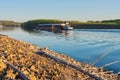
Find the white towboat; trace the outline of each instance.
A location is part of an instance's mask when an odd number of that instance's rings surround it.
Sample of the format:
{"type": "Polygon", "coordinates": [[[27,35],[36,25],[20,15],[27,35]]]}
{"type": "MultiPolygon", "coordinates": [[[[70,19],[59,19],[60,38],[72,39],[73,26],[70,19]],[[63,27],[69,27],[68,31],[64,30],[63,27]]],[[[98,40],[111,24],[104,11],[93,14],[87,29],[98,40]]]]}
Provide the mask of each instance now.
{"type": "Polygon", "coordinates": [[[64,26],[63,29],[66,30],[72,30],[73,28],[73,27],[66,25],[68,26],[64,26]]]}
{"type": "Polygon", "coordinates": [[[72,25],[69,25],[69,23],[68,23],[64,24],[64,25],[63,29],[66,30],[72,30],[74,28],[70,26],[72,25]]]}

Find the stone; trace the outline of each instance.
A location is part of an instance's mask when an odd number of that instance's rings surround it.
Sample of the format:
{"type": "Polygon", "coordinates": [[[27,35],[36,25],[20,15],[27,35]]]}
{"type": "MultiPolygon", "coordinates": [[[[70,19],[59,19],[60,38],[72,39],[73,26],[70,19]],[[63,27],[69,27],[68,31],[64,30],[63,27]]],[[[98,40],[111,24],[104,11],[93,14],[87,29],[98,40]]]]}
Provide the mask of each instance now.
{"type": "Polygon", "coordinates": [[[29,68],[33,71],[35,71],[35,66],[33,65],[29,68]]]}
{"type": "Polygon", "coordinates": [[[22,72],[25,74],[28,75],[30,73],[26,70],[22,72]]]}
{"type": "Polygon", "coordinates": [[[33,75],[29,75],[30,80],[37,80],[35,76],[33,75]]]}
{"type": "Polygon", "coordinates": [[[12,73],[15,72],[11,69],[7,71],[7,73],[6,78],[10,78],[15,79],[16,75],[17,74],[12,73]]]}
{"type": "Polygon", "coordinates": [[[4,62],[0,61],[0,72],[2,72],[7,66],[4,62]]]}

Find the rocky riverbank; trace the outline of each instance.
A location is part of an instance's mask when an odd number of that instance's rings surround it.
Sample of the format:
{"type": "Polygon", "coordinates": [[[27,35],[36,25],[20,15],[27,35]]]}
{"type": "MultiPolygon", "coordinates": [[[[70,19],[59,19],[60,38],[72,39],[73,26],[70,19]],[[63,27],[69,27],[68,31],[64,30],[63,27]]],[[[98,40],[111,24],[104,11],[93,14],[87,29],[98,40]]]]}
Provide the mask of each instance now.
{"type": "Polygon", "coordinates": [[[100,79],[107,80],[119,80],[119,79],[117,75],[103,69],[97,68],[93,66],[89,67],[89,65],[84,63],[81,63],[76,61],[70,57],[62,54],[60,54],[51,50],[49,50],[45,48],[41,48],[32,44],[10,38],[7,36],[0,35],[0,80],[10,79],[14,80],[15,79],[21,79],[21,80],[25,77],[26,77],[31,80],[94,80],[93,78],[86,74],[70,66],[57,61],[56,61],[48,56],[47,56],[44,54],[38,54],[38,52],[42,51],[57,58],[66,62],[69,64],[75,65],[76,66],[90,74],[100,78],[100,79]],[[23,74],[23,77],[20,75],[23,74]]]}

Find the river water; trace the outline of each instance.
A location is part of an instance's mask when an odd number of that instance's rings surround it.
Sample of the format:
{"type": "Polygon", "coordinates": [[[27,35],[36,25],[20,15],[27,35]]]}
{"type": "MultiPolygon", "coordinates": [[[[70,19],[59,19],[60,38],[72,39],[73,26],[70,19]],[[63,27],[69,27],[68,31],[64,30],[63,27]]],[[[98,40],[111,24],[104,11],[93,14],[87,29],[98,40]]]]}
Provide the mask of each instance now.
{"type": "MultiPolygon", "coordinates": [[[[108,54],[101,59],[96,63],[95,62],[95,66],[100,67],[104,65],[115,61],[120,60],[120,30],[116,29],[96,30],[88,29],[89,30],[76,29],[69,31],[53,32],[55,31],[31,31],[33,32],[23,30],[20,28],[3,28],[5,29],[0,29],[0,34],[8,35],[13,38],[21,40],[28,42],[30,42],[41,47],[44,47],[49,46],[49,49],[51,49],[57,52],[65,54],[70,56],[75,59],[79,61],[88,63],[89,64],[98,57],[106,52],[109,52],[108,54]],[[110,52],[108,51],[112,48],[114,48],[110,52]]],[[[117,64],[110,65],[105,67],[105,69],[110,70],[112,70],[116,73],[120,71],[120,63],[115,63],[117,64]]]]}

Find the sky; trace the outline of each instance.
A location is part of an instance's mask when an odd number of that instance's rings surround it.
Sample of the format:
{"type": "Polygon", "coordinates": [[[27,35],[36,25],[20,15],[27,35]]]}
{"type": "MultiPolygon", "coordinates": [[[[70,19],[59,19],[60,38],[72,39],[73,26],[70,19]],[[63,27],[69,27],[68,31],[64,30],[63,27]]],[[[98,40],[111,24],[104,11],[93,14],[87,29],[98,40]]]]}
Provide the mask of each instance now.
{"type": "Polygon", "coordinates": [[[22,22],[35,19],[53,19],[70,20],[75,20],[84,21],[93,20],[93,21],[100,20],[98,21],[103,20],[116,19],[120,19],[120,0],[0,0],[0,20],[11,20],[19,22],[22,22]]]}

